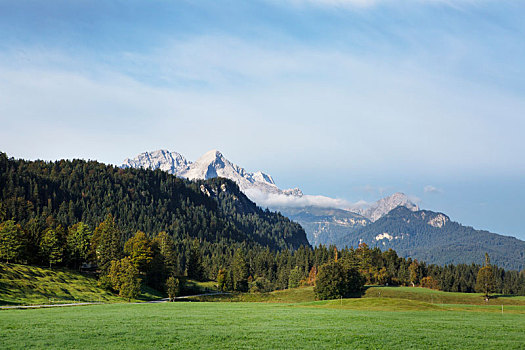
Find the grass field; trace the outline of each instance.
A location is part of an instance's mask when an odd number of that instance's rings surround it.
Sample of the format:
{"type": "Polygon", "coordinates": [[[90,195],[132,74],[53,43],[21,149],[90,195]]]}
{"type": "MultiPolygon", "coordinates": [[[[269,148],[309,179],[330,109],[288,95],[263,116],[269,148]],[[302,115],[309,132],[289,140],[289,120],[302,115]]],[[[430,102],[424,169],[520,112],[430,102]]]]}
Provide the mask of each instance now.
{"type": "MultiPolygon", "coordinates": [[[[481,294],[477,293],[453,293],[415,287],[386,287],[368,286],[361,299],[366,299],[370,298],[379,299],[402,299],[406,300],[419,301],[423,304],[436,305],[457,305],[454,307],[461,307],[459,305],[480,306],[472,309],[477,310],[481,308],[488,310],[497,309],[501,310],[501,305],[504,305],[506,309],[512,310],[512,306],[525,306],[525,297],[521,296],[495,296],[488,301],[490,302],[485,302],[481,294]]],[[[259,294],[238,294],[207,296],[196,297],[192,300],[199,301],[244,302],[296,303],[299,302],[311,302],[315,301],[315,297],[313,287],[304,287],[293,289],[276,291],[268,293],[259,294]]],[[[359,299],[347,299],[350,300],[361,300],[359,299]]]]}
{"type": "MultiPolygon", "coordinates": [[[[83,302],[122,302],[125,300],[118,297],[99,287],[95,278],[71,270],[63,269],[49,269],[32,266],[0,263],[0,305],[26,305],[83,302]]],[[[138,300],[151,300],[164,297],[156,291],[148,288],[144,288],[138,300]]]]}
{"type": "Polygon", "coordinates": [[[152,304],[114,304],[52,309],[10,310],[0,311],[0,349],[52,348],[105,348],[273,348],[352,348],[373,349],[378,348],[409,349],[523,349],[525,342],[525,314],[442,310],[440,306],[417,301],[382,298],[342,300],[317,302],[291,304],[277,303],[231,303],[187,302],[152,304]]]}
{"type": "MultiPolygon", "coordinates": [[[[0,303],[15,304],[46,303],[51,296],[56,302],[102,300],[111,304],[48,309],[0,310],[0,349],[73,349],[101,348],[108,349],[137,348],[269,348],[286,348],[431,349],[523,349],[525,345],[525,297],[498,296],[486,304],[480,294],[448,293],[420,288],[404,287],[368,287],[361,298],[324,301],[315,301],[313,287],[306,287],[262,294],[238,294],[197,297],[191,302],[148,304],[129,304],[97,287],[95,279],[67,270],[52,270],[26,266],[0,264],[0,303]]],[[[215,291],[215,283],[188,281],[188,291],[215,291]]],[[[157,298],[161,295],[145,294],[142,298],[157,298]]]]}

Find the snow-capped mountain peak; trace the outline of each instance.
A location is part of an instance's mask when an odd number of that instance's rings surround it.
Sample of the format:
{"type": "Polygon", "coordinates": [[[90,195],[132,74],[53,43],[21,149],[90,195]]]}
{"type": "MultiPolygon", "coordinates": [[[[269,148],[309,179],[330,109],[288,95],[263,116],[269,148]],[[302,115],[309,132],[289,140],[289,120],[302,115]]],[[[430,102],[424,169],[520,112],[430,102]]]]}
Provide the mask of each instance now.
{"type": "Polygon", "coordinates": [[[160,169],[169,173],[176,174],[185,171],[191,163],[182,155],[176,152],[170,152],[167,150],[159,150],[151,152],[145,152],[138,155],[134,159],[126,158],[122,166],[124,168],[145,168],[154,170],[156,169],[160,169]]]}
{"type": "Polygon", "coordinates": [[[164,150],[160,150],[152,152],[145,152],[132,159],[126,159],[122,167],[139,167],[153,169],[159,168],[177,176],[186,178],[191,180],[202,179],[207,179],[217,177],[222,177],[230,179],[236,182],[242,190],[249,195],[258,192],[276,194],[282,194],[294,196],[302,196],[301,190],[296,188],[295,189],[283,190],[279,189],[271,176],[260,171],[252,173],[226,159],[220,151],[214,149],[207,152],[193,163],[187,160],[177,152],[171,152],[164,150]]]}

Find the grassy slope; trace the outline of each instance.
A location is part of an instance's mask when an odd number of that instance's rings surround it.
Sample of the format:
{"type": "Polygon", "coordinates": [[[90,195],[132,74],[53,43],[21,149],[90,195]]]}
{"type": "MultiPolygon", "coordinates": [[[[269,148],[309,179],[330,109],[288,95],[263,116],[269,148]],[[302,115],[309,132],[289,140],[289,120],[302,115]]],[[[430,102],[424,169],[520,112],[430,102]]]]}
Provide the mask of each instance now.
{"type": "MultiPolygon", "coordinates": [[[[499,306],[503,305],[507,306],[518,305],[525,306],[525,297],[517,296],[500,296],[490,299],[487,304],[481,295],[476,293],[453,293],[427,289],[423,288],[403,287],[382,287],[370,286],[366,290],[362,298],[385,299],[407,299],[416,302],[420,302],[431,305],[436,304],[447,304],[490,306],[499,306]]],[[[213,296],[193,298],[197,301],[212,301],[255,302],[290,303],[309,302],[315,301],[315,297],[313,287],[302,287],[300,288],[276,291],[270,293],[254,294],[237,294],[213,296]]],[[[357,299],[348,299],[347,302],[357,304],[357,299]]]]}
{"type": "MultiPolygon", "coordinates": [[[[304,304],[236,303],[172,303],[135,305],[131,304],[115,304],[57,309],[9,310],[0,311],[0,349],[29,348],[246,348],[381,348],[404,349],[436,348],[473,349],[487,348],[494,349],[521,349],[525,343],[525,317],[516,314],[480,313],[432,310],[406,311],[402,312],[346,309],[337,305],[337,301],[304,304]]],[[[356,299],[363,303],[376,302],[376,298],[356,299]]],[[[381,299],[383,303],[398,302],[394,299],[381,299]]]]}
{"type": "MultiPolygon", "coordinates": [[[[124,300],[97,286],[97,281],[92,277],[81,274],[75,271],[64,269],[49,269],[32,266],[13,264],[6,264],[0,263],[0,305],[28,305],[58,303],[83,302],[123,302],[124,300]]],[[[140,299],[145,300],[157,299],[162,297],[159,293],[151,289],[144,289],[140,299]]]]}
{"type": "Polygon", "coordinates": [[[368,287],[363,297],[400,298],[421,301],[433,304],[460,304],[483,305],[525,305],[525,297],[521,296],[508,296],[496,295],[491,298],[488,303],[484,301],[482,295],[478,293],[461,293],[445,292],[423,288],[413,287],[374,287],[368,287]]]}

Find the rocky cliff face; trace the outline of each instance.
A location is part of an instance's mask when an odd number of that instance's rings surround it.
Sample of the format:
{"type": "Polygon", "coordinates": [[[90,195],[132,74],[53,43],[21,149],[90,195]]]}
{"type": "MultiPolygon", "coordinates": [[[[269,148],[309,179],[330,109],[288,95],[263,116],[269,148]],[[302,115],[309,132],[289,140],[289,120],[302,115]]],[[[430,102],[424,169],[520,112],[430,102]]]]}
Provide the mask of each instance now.
{"type": "Polygon", "coordinates": [[[419,210],[418,205],[412,202],[409,197],[402,193],[399,192],[389,196],[381,199],[374,203],[370,206],[366,208],[361,208],[356,210],[356,212],[374,222],[388,213],[392,210],[400,206],[405,207],[411,211],[415,211],[419,210]]]}

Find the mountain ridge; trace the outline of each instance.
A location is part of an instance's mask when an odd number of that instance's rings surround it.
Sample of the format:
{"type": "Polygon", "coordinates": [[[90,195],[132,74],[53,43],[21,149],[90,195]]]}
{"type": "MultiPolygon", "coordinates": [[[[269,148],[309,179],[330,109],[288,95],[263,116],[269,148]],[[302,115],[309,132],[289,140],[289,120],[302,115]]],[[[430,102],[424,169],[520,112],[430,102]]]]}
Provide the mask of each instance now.
{"type": "Polygon", "coordinates": [[[151,152],[144,152],[138,155],[134,159],[127,158],[121,167],[126,168],[148,168],[154,170],[158,168],[176,176],[193,180],[204,180],[216,177],[223,177],[235,181],[243,192],[252,189],[257,189],[263,192],[287,195],[302,196],[302,191],[298,188],[282,190],[278,188],[271,175],[266,174],[261,171],[250,172],[226,159],[220,151],[215,149],[207,152],[194,162],[189,161],[179,153],[166,150],[159,150],[151,152]]]}
{"type": "Polygon", "coordinates": [[[521,270],[525,268],[525,242],[514,237],[501,235],[484,230],[478,230],[453,221],[444,213],[427,210],[412,211],[407,208],[401,206],[394,209],[378,220],[354,231],[339,239],[336,243],[337,247],[352,246],[357,247],[361,242],[373,247],[379,247],[384,250],[392,248],[401,256],[417,259],[442,265],[464,263],[483,263],[485,253],[489,254],[493,263],[507,269],[521,270]]]}

